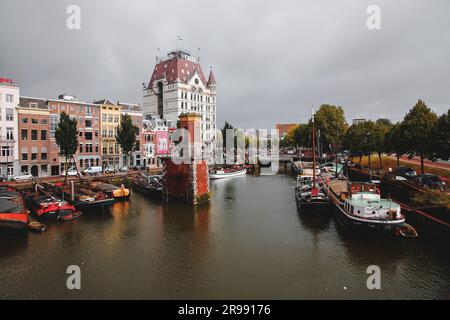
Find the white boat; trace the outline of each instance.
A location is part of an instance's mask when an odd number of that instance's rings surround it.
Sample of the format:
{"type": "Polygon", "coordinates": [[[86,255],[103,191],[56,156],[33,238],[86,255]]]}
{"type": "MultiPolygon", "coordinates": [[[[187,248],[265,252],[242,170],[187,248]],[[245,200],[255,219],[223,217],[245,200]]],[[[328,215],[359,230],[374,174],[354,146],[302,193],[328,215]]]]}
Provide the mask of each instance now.
{"type": "Polygon", "coordinates": [[[210,179],[217,179],[228,178],[246,175],[247,171],[247,169],[245,168],[243,169],[236,170],[234,169],[225,169],[215,170],[211,171],[209,175],[210,179]]]}
{"type": "Polygon", "coordinates": [[[390,200],[381,198],[378,184],[363,182],[354,182],[338,180],[334,180],[323,184],[323,188],[337,208],[340,217],[343,224],[353,229],[362,231],[373,230],[379,232],[404,235],[405,230],[413,228],[405,223],[405,216],[401,213],[401,209],[400,205],[390,200]]]}

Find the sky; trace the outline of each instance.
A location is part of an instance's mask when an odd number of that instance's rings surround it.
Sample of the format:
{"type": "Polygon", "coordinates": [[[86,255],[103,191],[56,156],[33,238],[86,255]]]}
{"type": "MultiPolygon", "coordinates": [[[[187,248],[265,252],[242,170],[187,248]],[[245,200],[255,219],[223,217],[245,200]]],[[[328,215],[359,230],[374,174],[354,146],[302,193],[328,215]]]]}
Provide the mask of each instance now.
{"type": "Polygon", "coordinates": [[[331,104],[342,106],[348,122],[355,118],[400,120],[418,99],[422,99],[439,115],[450,108],[450,1],[383,0],[307,0],[249,1],[224,0],[156,1],[150,0],[117,1],[45,0],[37,1],[1,0],[0,5],[0,77],[13,78],[24,96],[54,98],[63,93],[73,94],[83,101],[91,101],[107,97],[115,101],[142,103],[142,83],[149,81],[157,56],[163,56],[173,48],[184,48],[199,56],[204,73],[213,68],[217,83],[217,119],[220,126],[227,121],[240,128],[271,128],[277,123],[304,123],[309,119],[312,105],[331,104]],[[69,16],[66,12],[68,5],[78,5],[81,11],[80,29],[69,30],[66,23],[69,16]],[[371,4],[380,7],[380,30],[370,30],[366,23],[370,15],[366,11],[371,4]]]}

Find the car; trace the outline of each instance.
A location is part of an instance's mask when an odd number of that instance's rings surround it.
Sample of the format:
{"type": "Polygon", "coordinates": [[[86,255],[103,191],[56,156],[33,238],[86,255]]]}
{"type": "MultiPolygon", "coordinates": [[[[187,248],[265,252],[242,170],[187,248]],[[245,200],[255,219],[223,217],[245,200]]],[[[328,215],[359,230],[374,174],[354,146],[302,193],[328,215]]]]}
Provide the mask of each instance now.
{"type": "Polygon", "coordinates": [[[84,174],[91,175],[97,175],[102,173],[103,171],[101,166],[91,166],[93,167],[89,167],[83,171],[84,174]]]}
{"type": "MultiPolygon", "coordinates": [[[[78,174],[77,170],[74,168],[69,168],[69,170],[67,172],[67,176],[77,176],[78,174]]],[[[66,174],[65,170],[64,169],[61,173],[61,176],[65,176],[66,174]]]]}
{"type": "Polygon", "coordinates": [[[20,175],[14,176],[13,179],[15,181],[19,181],[32,180],[34,178],[31,174],[23,173],[20,175]]]}
{"type": "Polygon", "coordinates": [[[129,168],[126,166],[122,167],[121,167],[119,171],[122,172],[128,172],[129,168]]]}
{"type": "Polygon", "coordinates": [[[407,180],[416,178],[417,177],[417,173],[413,168],[405,166],[398,166],[394,171],[395,176],[398,176],[407,179],[407,180]]]}
{"type": "Polygon", "coordinates": [[[444,191],[446,187],[446,185],[437,175],[431,174],[419,174],[415,179],[416,184],[423,187],[431,189],[438,189],[442,191],[444,191]]]}
{"type": "Polygon", "coordinates": [[[104,169],[104,173],[116,173],[117,171],[118,170],[112,167],[107,167],[104,169]]]}
{"type": "Polygon", "coordinates": [[[4,182],[7,181],[7,177],[3,174],[0,174],[0,182],[4,182]]]}

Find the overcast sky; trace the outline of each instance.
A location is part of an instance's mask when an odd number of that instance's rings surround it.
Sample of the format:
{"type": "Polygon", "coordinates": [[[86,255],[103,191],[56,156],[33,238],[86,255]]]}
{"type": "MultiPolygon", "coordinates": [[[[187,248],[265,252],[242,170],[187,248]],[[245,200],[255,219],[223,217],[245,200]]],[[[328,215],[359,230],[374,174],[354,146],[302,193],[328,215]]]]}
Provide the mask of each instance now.
{"type": "Polygon", "coordinates": [[[211,65],[215,71],[218,92],[217,107],[219,126],[227,120],[234,125],[245,128],[267,128],[276,123],[293,123],[306,122],[310,114],[311,106],[326,103],[344,106],[347,119],[386,117],[398,121],[420,97],[440,115],[450,107],[450,0],[418,1],[405,0],[301,1],[245,1],[215,0],[165,1],[134,0],[130,1],[46,1],[0,0],[0,77],[12,77],[21,88],[21,95],[40,97],[55,97],[60,93],[70,93],[86,101],[107,97],[115,101],[142,103],[142,82],[148,82],[153,70],[158,47],[164,53],[173,48],[184,47],[197,56],[200,47],[201,64],[205,75],[211,65]],[[381,7],[381,30],[371,31],[366,27],[367,7],[373,4],[381,7]],[[71,3],[81,7],[81,30],[68,30],[66,9],[71,3]],[[177,40],[177,35],[183,35],[182,41],[177,40]]]}

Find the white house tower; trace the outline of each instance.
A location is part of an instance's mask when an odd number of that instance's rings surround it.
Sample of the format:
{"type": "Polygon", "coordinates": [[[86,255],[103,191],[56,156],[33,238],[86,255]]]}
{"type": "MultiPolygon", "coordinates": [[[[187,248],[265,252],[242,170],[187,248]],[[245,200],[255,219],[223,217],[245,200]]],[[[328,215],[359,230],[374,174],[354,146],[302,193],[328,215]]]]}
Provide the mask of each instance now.
{"type": "Polygon", "coordinates": [[[201,67],[197,60],[186,50],[178,49],[168,53],[167,57],[163,59],[157,58],[157,62],[152,75],[148,84],[144,84],[143,93],[143,111],[145,119],[149,119],[153,116],[158,116],[163,119],[170,120],[177,124],[178,116],[182,113],[199,113],[202,119],[201,126],[201,136],[204,143],[204,152],[205,156],[211,155],[216,137],[216,80],[211,68],[208,79],[205,78],[201,67]]]}

